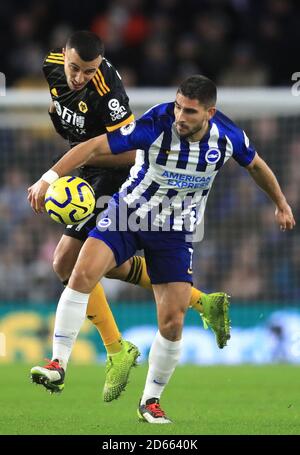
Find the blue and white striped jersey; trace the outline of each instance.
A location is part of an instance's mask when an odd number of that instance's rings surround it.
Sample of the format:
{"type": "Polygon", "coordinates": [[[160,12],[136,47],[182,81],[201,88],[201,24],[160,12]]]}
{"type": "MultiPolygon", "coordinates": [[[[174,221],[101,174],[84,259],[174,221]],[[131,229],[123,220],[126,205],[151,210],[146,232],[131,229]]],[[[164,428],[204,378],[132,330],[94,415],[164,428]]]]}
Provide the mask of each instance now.
{"type": "Polygon", "coordinates": [[[119,191],[114,197],[116,201],[122,199],[128,206],[130,210],[134,210],[137,216],[144,219],[154,212],[153,225],[162,227],[167,219],[171,226],[171,230],[192,232],[194,228],[195,223],[199,223],[203,217],[208,195],[218,171],[231,156],[242,166],[247,166],[254,159],[255,151],[244,131],[239,128],[227,117],[218,110],[209,123],[209,129],[203,138],[197,142],[190,142],[186,139],[179,136],[175,127],[174,102],[157,105],[149,110],[137,121],[109,134],[108,139],[112,153],[117,154],[134,149],[143,149],[137,151],[136,163],[131,170],[130,175],[119,191]]]}

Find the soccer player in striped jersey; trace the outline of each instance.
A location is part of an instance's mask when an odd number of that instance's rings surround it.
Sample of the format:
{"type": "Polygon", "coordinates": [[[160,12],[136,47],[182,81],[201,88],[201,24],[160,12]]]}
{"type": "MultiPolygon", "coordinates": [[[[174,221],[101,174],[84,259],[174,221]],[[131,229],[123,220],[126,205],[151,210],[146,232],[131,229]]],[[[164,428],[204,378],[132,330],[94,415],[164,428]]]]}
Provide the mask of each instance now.
{"type": "MultiPolygon", "coordinates": [[[[104,46],[99,37],[89,31],[77,31],[69,38],[64,49],[56,49],[50,52],[45,59],[43,69],[49,88],[52,100],[49,111],[51,119],[56,130],[61,136],[69,141],[71,147],[106,132],[111,132],[129,124],[134,120],[126,93],[119,74],[110,62],[104,58],[104,46]]],[[[107,302],[102,286],[98,283],[90,294],[87,310],[87,316],[94,324],[101,336],[108,355],[108,365],[103,393],[104,400],[108,401],[117,398],[126,385],[130,369],[135,363],[138,352],[137,348],[122,338],[107,302]]],[[[135,151],[130,151],[120,156],[108,156],[91,159],[79,168],[79,175],[90,183],[94,190],[97,198],[106,195],[110,196],[117,192],[129,174],[129,170],[135,159],[135,151]]],[[[53,264],[55,272],[63,283],[67,283],[81,248],[91,229],[95,227],[96,219],[101,210],[96,208],[92,216],[77,226],[66,226],[64,233],[55,251],[53,264]]],[[[214,330],[219,347],[224,347],[229,336],[224,337],[225,324],[228,320],[227,296],[223,293],[205,294],[192,287],[191,306],[198,311],[214,330]]],[[[144,258],[138,256],[134,256],[110,273],[107,277],[120,279],[150,289],[151,285],[144,258]]],[[[55,392],[63,389],[65,383],[48,384],[45,376],[39,377],[35,376],[35,380],[41,380],[44,386],[55,392]]],[[[65,339],[54,334],[54,343],[64,349],[65,339]]],[[[47,374],[57,363],[50,362],[43,371],[47,374]]]]}
{"type": "Polygon", "coordinates": [[[84,317],[89,296],[96,283],[111,269],[123,263],[139,249],[143,248],[156,300],[159,329],[153,342],[149,356],[149,369],[143,394],[138,409],[139,418],[149,423],[162,424],[171,422],[160,406],[160,397],[174,371],[180,356],[183,320],[190,301],[192,277],[192,257],[193,247],[188,236],[203,217],[208,196],[215,177],[226,161],[232,157],[240,165],[246,168],[257,185],[266,192],[275,205],[275,220],[281,230],[293,229],[295,222],[292,211],[273,172],[255,150],[245,133],[216,108],[216,88],[213,82],[203,76],[198,75],[187,78],[180,86],[174,102],[159,105],[149,110],[141,119],[114,132],[97,137],[77,146],[70,151],[29,189],[29,200],[36,213],[43,209],[43,197],[50,183],[92,157],[123,153],[133,148],[142,149],[143,155],[118,193],[113,196],[107,209],[99,218],[96,226],[91,232],[82,249],[67,286],[60,298],[55,325],[55,329],[63,336],[76,338],[84,317]]]}

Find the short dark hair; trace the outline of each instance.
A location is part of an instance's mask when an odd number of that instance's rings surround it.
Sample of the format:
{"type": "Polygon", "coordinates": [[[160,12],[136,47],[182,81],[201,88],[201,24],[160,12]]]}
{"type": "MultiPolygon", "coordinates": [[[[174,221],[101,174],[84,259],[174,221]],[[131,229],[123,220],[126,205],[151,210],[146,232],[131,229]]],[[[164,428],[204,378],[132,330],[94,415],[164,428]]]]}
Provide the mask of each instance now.
{"type": "Polygon", "coordinates": [[[101,39],[95,34],[89,31],[75,31],[68,39],[66,45],[67,48],[74,48],[78,54],[81,59],[85,61],[91,61],[95,59],[100,56],[104,56],[104,45],[101,39]]]}
{"type": "Polygon", "coordinates": [[[202,75],[194,75],[185,79],[180,85],[177,92],[190,99],[198,99],[199,103],[203,105],[207,108],[215,106],[217,98],[217,89],[215,83],[206,77],[202,75]]]}

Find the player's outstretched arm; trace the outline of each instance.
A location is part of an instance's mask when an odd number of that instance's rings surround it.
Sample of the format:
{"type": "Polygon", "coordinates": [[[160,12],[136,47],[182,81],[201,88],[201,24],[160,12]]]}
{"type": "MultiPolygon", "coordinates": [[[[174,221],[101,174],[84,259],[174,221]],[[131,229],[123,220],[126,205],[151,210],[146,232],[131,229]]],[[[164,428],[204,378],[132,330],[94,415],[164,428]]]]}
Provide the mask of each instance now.
{"type": "Polygon", "coordinates": [[[89,161],[106,155],[108,157],[112,155],[112,153],[108,141],[107,136],[108,135],[104,134],[88,140],[77,145],[67,152],[51,169],[58,174],[59,178],[60,177],[67,175],[74,169],[81,167],[89,161]]]}
{"type": "Polygon", "coordinates": [[[114,154],[106,155],[97,155],[87,161],[86,166],[100,167],[111,168],[116,168],[132,166],[135,164],[136,150],[132,150],[126,152],[115,155],[114,154]]]}
{"type": "Polygon", "coordinates": [[[44,211],[44,197],[49,186],[49,185],[60,177],[70,174],[72,170],[84,165],[90,159],[105,155],[110,156],[112,155],[107,138],[107,134],[101,135],[79,144],[66,153],[62,158],[33,185],[28,190],[28,199],[32,208],[36,213],[40,213],[44,211]]]}
{"type": "Polygon", "coordinates": [[[282,231],[289,229],[293,229],[296,223],[291,208],[287,202],[276,177],[273,172],[263,159],[256,153],[255,157],[250,164],[246,167],[249,173],[259,187],[267,193],[276,206],[275,213],[275,218],[277,223],[282,231]]]}

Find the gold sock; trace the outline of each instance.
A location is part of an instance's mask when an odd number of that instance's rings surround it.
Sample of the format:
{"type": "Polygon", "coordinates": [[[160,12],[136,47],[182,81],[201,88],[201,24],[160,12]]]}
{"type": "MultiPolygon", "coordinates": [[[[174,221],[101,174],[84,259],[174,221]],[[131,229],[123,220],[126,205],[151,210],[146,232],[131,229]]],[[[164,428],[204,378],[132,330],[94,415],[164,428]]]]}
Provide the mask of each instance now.
{"type": "Polygon", "coordinates": [[[93,290],[90,295],[87,308],[87,317],[96,327],[102,339],[106,349],[109,354],[113,354],[122,351],[122,338],[114,318],[107,301],[102,285],[98,283],[93,290]]]}
{"type": "Polygon", "coordinates": [[[118,354],[123,348],[123,341],[121,337],[118,340],[110,344],[106,345],[105,346],[107,353],[111,355],[116,354],[118,354]]]}
{"type": "Polygon", "coordinates": [[[203,292],[193,287],[192,287],[191,291],[191,295],[190,306],[191,307],[195,310],[201,313],[203,313],[203,306],[201,302],[201,295],[204,294],[203,292]]]}
{"type": "Polygon", "coordinates": [[[152,289],[152,286],[147,270],[145,259],[144,257],[137,256],[133,256],[132,260],[133,260],[131,267],[131,269],[125,281],[133,284],[138,285],[146,289],[152,289]]]}

